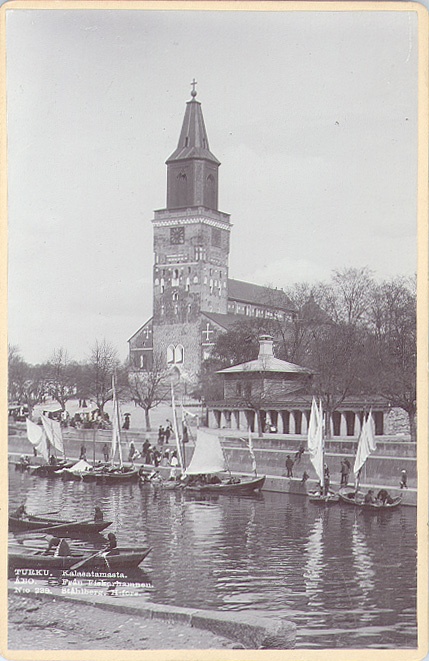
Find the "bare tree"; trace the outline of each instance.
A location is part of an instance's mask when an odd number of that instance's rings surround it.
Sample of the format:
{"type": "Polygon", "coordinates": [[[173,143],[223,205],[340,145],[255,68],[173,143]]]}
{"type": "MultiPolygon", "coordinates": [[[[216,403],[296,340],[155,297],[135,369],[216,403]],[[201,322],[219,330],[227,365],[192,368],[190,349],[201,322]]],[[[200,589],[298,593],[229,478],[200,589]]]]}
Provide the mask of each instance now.
{"type": "Polygon", "coordinates": [[[77,375],[76,368],[76,364],[69,360],[67,352],[64,348],[60,348],[54,350],[46,366],[47,386],[48,392],[53,399],[59,403],[64,412],[68,400],[75,396],[76,392],[76,379],[77,375]]]}
{"type": "Polygon", "coordinates": [[[356,325],[362,325],[366,320],[371,298],[371,293],[374,287],[374,282],[371,270],[366,267],[360,268],[347,268],[333,272],[331,282],[318,284],[313,291],[317,301],[334,322],[356,325]]]}
{"type": "Polygon", "coordinates": [[[371,377],[373,390],[382,397],[392,406],[401,408],[407,412],[409,421],[411,438],[416,441],[416,372],[417,350],[416,301],[416,292],[415,281],[404,278],[397,278],[381,284],[374,289],[370,309],[370,329],[372,333],[371,357],[372,361],[371,377]]]}
{"type": "Polygon", "coordinates": [[[26,404],[30,412],[35,405],[42,402],[47,393],[46,378],[46,370],[45,366],[39,365],[34,366],[26,363],[21,356],[19,352],[19,348],[15,346],[8,346],[8,396],[10,401],[22,405],[26,404]]]}
{"type": "Polygon", "coordinates": [[[96,340],[91,349],[91,353],[87,364],[86,373],[87,380],[86,389],[90,398],[95,401],[100,412],[104,412],[104,407],[107,401],[111,400],[113,396],[112,389],[112,376],[120,367],[120,362],[115,348],[104,339],[102,341],[96,340]]]}
{"type": "Polygon", "coordinates": [[[128,377],[128,386],[129,394],[132,400],[145,411],[146,430],[151,432],[150,417],[150,410],[162,402],[168,399],[170,391],[170,377],[166,371],[163,360],[160,354],[154,354],[151,369],[143,372],[137,372],[133,370],[129,370],[128,377]]]}

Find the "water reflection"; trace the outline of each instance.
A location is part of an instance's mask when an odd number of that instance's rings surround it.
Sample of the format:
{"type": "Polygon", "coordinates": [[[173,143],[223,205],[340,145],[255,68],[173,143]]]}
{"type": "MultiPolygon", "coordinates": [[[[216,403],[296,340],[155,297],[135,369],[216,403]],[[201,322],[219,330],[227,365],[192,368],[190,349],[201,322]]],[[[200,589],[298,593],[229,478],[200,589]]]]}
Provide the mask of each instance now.
{"type": "Polygon", "coordinates": [[[25,498],[28,511],[39,512],[59,509],[63,518],[90,518],[96,504],[102,508],[105,518],[113,522],[109,529],[117,534],[119,545],[151,546],[152,550],[140,569],[135,581],[141,583],[140,598],[156,602],[208,609],[272,611],[294,619],[298,625],[298,647],[411,647],[416,645],[416,534],[415,509],[404,507],[388,516],[363,516],[351,506],[338,506],[321,509],[310,504],[304,498],[270,493],[254,498],[228,496],[187,494],[180,491],[155,490],[149,485],[111,485],[48,480],[14,472],[10,474],[10,509],[17,507],[25,498]]]}

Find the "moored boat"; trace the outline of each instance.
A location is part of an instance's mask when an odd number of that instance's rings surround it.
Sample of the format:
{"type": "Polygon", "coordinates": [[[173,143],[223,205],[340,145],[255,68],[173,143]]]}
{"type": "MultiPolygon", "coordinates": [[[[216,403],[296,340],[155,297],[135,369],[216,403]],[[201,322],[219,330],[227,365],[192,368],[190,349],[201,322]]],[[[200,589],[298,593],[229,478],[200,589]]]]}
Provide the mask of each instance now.
{"type": "Polygon", "coordinates": [[[194,452],[190,464],[186,469],[182,478],[185,490],[203,493],[248,494],[262,490],[266,477],[256,475],[256,466],[249,431],[249,441],[245,440],[252,456],[255,476],[233,476],[228,469],[224,453],[219,438],[199,429],[197,435],[194,452]],[[222,477],[226,471],[230,472],[228,476],[222,477]]]}
{"type": "Polygon", "coordinates": [[[14,532],[37,531],[51,532],[56,535],[72,537],[99,533],[111,525],[111,521],[102,521],[98,522],[85,520],[86,521],[66,521],[58,519],[29,515],[27,517],[17,518],[19,517],[9,516],[9,530],[14,532]]]}
{"type": "Polygon", "coordinates": [[[264,484],[266,478],[263,476],[252,478],[248,476],[235,477],[223,480],[222,479],[219,483],[192,485],[185,486],[185,490],[203,493],[219,493],[243,495],[246,494],[251,494],[261,490],[264,484]]]}
{"type": "Polygon", "coordinates": [[[309,492],[309,499],[313,504],[328,505],[334,504],[338,503],[340,499],[339,494],[338,494],[331,491],[326,494],[320,494],[320,492],[309,492]]]}
{"type": "Polygon", "coordinates": [[[384,501],[380,498],[375,498],[373,502],[365,502],[365,496],[359,491],[357,497],[354,489],[344,488],[339,491],[341,502],[357,507],[364,511],[375,512],[389,511],[398,507],[402,501],[402,497],[398,496],[393,498],[389,496],[384,501]]]}
{"type": "Polygon", "coordinates": [[[147,547],[141,548],[135,548],[117,547],[118,554],[113,554],[101,551],[96,553],[87,552],[83,553],[76,552],[65,556],[48,555],[42,550],[25,547],[19,548],[12,546],[9,550],[9,566],[14,569],[21,568],[59,570],[73,570],[74,566],[81,571],[96,569],[113,570],[120,570],[138,567],[152,549],[147,547]]]}

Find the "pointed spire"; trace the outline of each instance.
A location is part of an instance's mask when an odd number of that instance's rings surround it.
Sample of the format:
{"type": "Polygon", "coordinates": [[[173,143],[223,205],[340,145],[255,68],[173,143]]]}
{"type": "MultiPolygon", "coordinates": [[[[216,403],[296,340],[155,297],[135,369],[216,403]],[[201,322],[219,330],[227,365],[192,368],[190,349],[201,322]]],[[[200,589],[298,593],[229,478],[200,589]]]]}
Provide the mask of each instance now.
{"type": "Polygon", "coordinates": [[[187,102],[185,114],[177,147],[171,156],[166,160],[167,165],[173,161],[188,159],[204,159],[216,163],[218,166],[220,163],[216,157],[210,152],[208,139],[200,102],[196,101],[196,97],[197,93],[195,89],[197,82],[193,78],[191,94],[192,99],[187,102]]]}

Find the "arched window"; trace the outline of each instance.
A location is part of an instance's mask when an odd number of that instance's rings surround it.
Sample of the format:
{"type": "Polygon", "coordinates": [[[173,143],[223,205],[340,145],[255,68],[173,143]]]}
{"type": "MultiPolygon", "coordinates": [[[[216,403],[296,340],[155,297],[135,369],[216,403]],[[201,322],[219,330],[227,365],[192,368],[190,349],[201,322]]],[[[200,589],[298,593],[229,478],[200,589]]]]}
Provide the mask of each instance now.
{"type": "Polygon", "coordinates": [[[165,283],[164,278],[161,278],[160,283],[160,287],[161,293],[164,293],[165,287],[165,283]]]}
{"type": "Polygon", "coordinates": [[[177,345],[175,349],[174,355],[175,359],[175,364],[182,364],[184,361],[184,349],[182,345],[177,345]]]}
{"type": "Polygon", "coordinates": [[[178,292],[173,292],[172,296],[172,300],[174,301],[178,301],[179,299],[179,297],[178,292]]]}
{"type": "Polygon", "coordinates": [[[167,349],[167,364],[174,364],[175,360],[175,348],[173,345],[169,345],[167,349]]]}
{"type": "Polygon", "coordinates": [[[172,280],[172,285],[173,287],[179,285],[179,271],[178,269],[174,269],[173,271],[172,280]]]}

